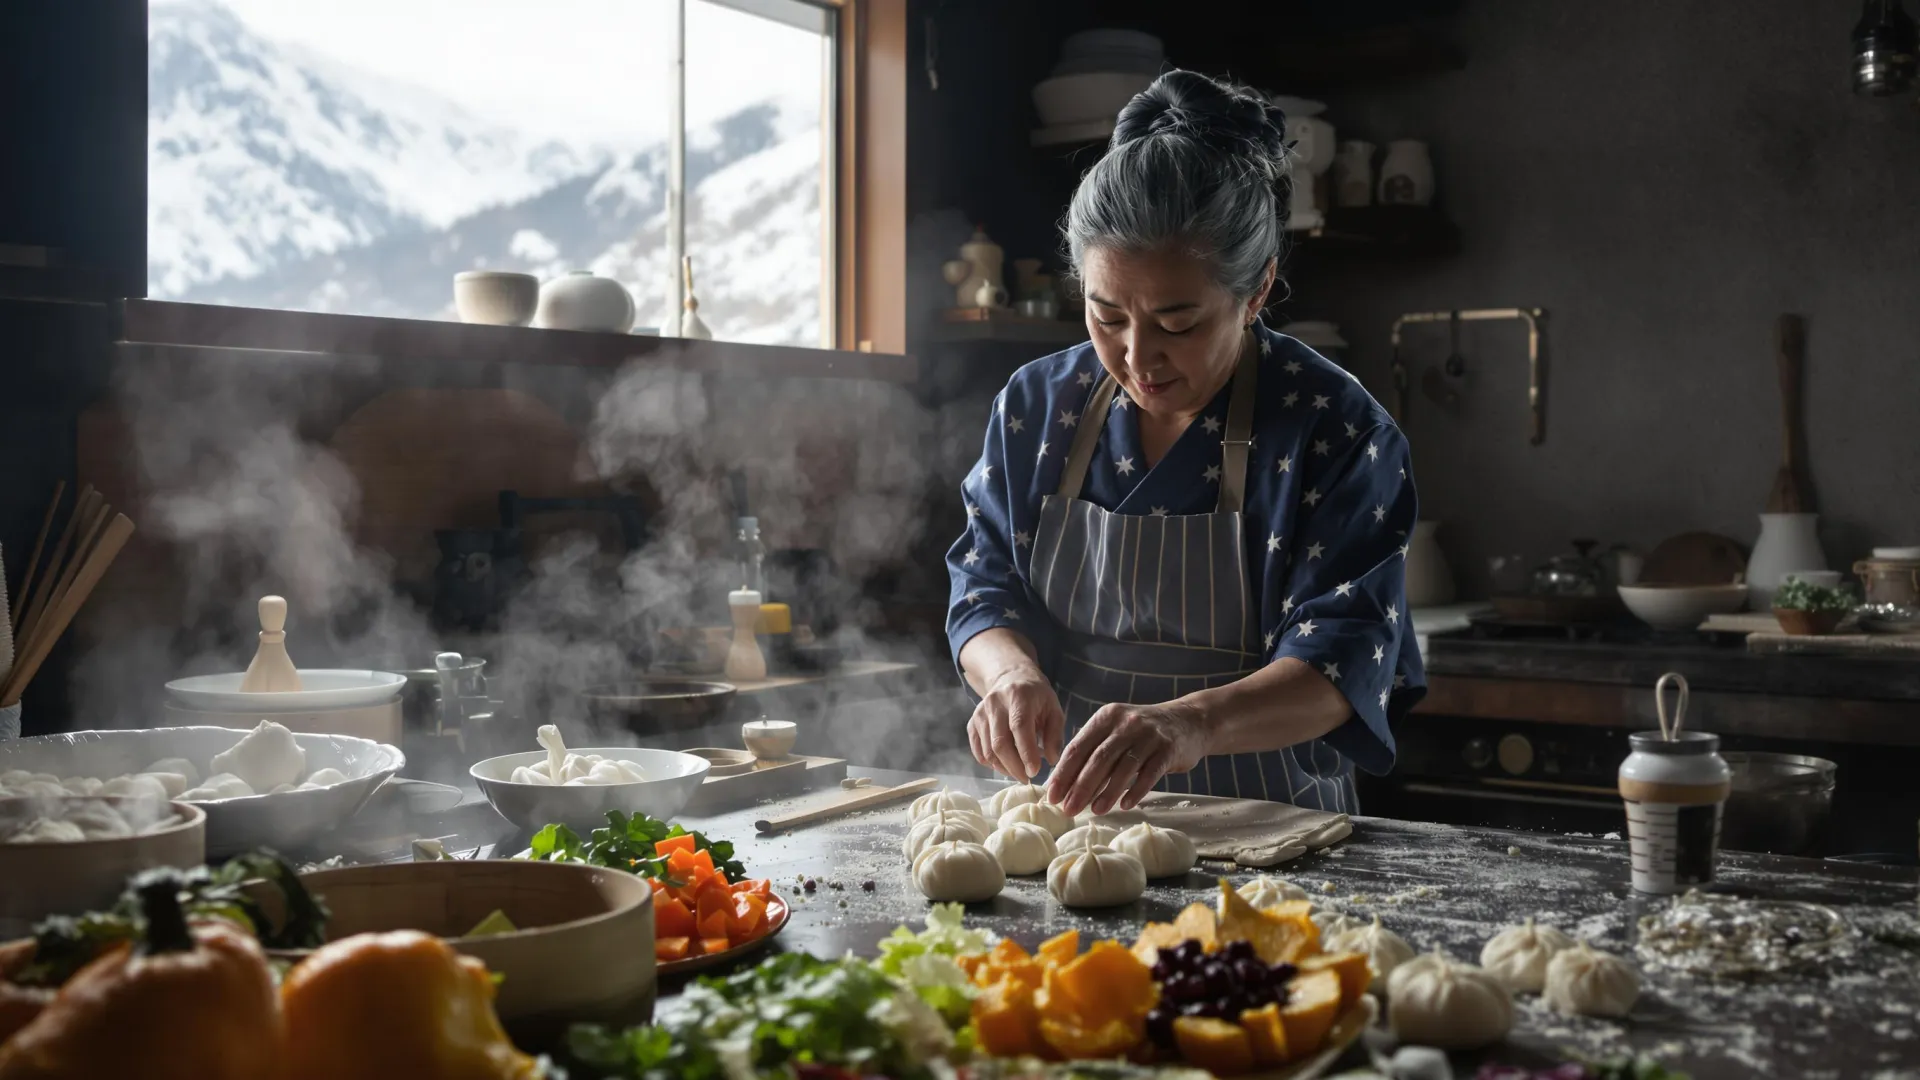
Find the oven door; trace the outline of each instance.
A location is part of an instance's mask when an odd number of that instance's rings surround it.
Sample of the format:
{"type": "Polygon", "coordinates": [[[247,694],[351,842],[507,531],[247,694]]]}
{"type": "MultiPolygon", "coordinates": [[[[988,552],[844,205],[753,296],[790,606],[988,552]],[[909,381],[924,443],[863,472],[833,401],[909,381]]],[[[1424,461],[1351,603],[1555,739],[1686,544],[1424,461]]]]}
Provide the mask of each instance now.
{"type": "Polygon", "coordinates": [[[1584,728],[1525,722],[1489,721],[1421,715],[1395,732],[1400,751],[1394,772],[1384,777],[1361,777],[1359,790],[1365,814],[1457,824],[1604,834],[1624,829],[1624,810],[1614,785],[1626,742],[1624,729],[1584,728]]]}

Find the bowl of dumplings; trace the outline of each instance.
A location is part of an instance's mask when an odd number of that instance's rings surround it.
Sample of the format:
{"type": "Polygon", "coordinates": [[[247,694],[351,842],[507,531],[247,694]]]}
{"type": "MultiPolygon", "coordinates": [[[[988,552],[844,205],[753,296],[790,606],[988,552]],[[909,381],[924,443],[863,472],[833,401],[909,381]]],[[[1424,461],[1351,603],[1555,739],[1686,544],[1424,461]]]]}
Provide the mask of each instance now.
{"type": "Polygon", "coordinates": [[[541,750],[497,756],[476,763],[468,770],[487,799],[502,816],[530,834],[549,824],[560,823],[582,834],[606,826],[608,810],[669,820],[689,802],[706,778],[712,764],[708,759],[687,753],[636,747],[567,748],[556,725],[542,725],[535,736],[541,750]]]}
{"type": "Polygon", "coordinates": [[[193,804],[142,797],[112,797],[65,795],[0,797],[0,880],[10,884],[0,891],[0,940],[29,934],[32,924],[46,915],[103,909],[116,900],[130,875],[156,866],[189,869],[205,862],[206,812],[193,804]]]}
{"type": "Polygon", "coordinates": [[[262,720],[250,730],[207,726],[77,732],[0,742],[0,797],[51,798],[74,796],[174,801],[199,807],[205,814],[205,856],[217,858],[265,846],[291,854],[353,816],[382,784],[404,766],[405,757],[397,747],[351,736],[295,733],[275,721],[262,720]]]}

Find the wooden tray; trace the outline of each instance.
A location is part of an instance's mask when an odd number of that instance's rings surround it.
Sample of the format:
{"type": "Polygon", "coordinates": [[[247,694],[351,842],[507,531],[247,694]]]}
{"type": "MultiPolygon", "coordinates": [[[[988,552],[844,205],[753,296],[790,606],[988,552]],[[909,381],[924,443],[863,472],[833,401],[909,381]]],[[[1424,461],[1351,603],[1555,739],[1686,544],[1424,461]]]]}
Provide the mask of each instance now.
{"type": "Polygon", "coordinates": [[[694,815],[709,815],[743,807],[759,801],[835,785],[847,776],[847,760],[838,758],[794,755],[778,762],[758,762],[752,770],[733,774],[708,777],[682,811],[694,815]]]}

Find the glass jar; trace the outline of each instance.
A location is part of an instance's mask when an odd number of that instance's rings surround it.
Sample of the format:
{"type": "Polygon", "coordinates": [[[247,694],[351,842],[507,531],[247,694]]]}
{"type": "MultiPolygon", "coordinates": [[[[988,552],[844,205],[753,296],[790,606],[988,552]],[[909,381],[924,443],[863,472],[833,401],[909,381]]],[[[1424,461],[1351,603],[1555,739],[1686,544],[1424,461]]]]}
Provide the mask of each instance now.
{"type": "Polygon", "coordinates": [[[1719,736],[1701,732],[1679,731],[1669,740],[1658,731],[1629,734],[1631,752],[1619,768],[1618,787],[1626,807],[1630,845],[1632,887],[1639,893],[1670,894],[1712,882],[1724,804],[1731,790],[1731,770],[1719,753],[1719,736]]]}

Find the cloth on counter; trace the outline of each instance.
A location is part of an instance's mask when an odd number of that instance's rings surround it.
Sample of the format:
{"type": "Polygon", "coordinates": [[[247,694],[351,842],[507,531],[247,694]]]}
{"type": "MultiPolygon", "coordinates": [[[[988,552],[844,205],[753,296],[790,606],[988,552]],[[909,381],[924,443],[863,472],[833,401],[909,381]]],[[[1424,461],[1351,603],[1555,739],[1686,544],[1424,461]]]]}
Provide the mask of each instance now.
{"type": "Polygon", "coordinates": [[[1246,868],[1271,867],[1342,840],[1353,832],[1349,815],[1305,808],[1283,802],[1152,792],[1134,810],[1113,812],[1095,819],[1103,824],[1121,828],[1141,822],[1179,830],[1189,836],[1201,858],[1230,860],[1246,868]]]}

